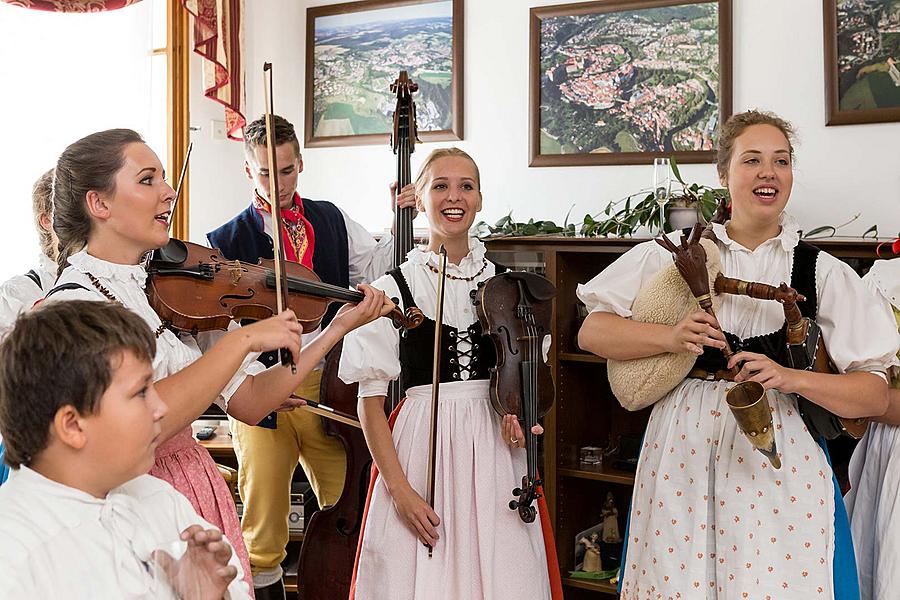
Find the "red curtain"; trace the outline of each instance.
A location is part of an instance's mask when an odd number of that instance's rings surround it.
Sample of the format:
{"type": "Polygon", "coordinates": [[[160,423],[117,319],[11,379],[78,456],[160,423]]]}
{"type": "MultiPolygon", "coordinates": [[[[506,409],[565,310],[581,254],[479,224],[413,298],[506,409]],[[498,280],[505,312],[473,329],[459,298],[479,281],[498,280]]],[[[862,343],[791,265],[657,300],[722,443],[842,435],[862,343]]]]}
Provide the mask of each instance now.
{"type": "Polygon", "coordinates": [[[242,128],[247,123],[243,114],[244,100],[243,70],[241,58],[242,25],[241,14],[241,0],[182,0],[185,8],[194,18],[194,51],[204,58],[203,67],[204,95],[224,106],[227,136],[230,140],[242,140],[242,128]]]}
{"type": "Polygon", "coordinates": [[[94,12],[98,12],[117,9],[139,2],[141,0],[2,0],[6,3],[31,9],[41,10],[55,12],[79,13],[94,12]]]}

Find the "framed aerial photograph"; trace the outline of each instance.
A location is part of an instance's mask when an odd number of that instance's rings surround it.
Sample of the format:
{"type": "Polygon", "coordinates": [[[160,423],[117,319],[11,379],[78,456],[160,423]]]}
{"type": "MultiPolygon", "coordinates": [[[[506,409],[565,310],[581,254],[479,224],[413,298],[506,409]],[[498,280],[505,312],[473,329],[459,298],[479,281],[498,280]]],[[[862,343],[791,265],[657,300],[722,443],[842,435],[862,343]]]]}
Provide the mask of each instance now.
{"type": "Polygon", "coordinates": [[[629,164],[649,164],[657,157],[675,157],[679,163],[714,162],[720,125],[731,113],[732,75],[732,0],[606,0],[593,2],[532,8],[530,12],[529,139],[530,166],[629,164]]]}
{"type": "Polygon", "coordinates": [[[900,121],[900,0],[824,0],[825,69],[827,125],[836,125],[900,121]]]}
{"type": "Polygon", "coordinates": [[[416,106],[419,137],[422,141],[458,140],[463,138],[463,0],[368,0],[307,8],[305,120],[305,147],[338,146],[388,143],[396,99],[389,89],[402,69],[419,88],[412,96],[416,106]]]}

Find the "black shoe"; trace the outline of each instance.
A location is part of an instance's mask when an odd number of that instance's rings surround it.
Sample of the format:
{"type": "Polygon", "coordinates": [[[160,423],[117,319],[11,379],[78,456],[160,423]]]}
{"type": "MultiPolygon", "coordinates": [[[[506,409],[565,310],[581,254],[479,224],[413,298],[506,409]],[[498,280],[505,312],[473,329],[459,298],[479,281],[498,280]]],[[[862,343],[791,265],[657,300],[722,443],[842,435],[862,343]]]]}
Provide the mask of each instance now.
{"type": "Polygon", "coordinates": [[[256,600],[286,600],[286,595],[283,580],[279,579],[277,582],[261,588],[254,588],[256,600]]]}

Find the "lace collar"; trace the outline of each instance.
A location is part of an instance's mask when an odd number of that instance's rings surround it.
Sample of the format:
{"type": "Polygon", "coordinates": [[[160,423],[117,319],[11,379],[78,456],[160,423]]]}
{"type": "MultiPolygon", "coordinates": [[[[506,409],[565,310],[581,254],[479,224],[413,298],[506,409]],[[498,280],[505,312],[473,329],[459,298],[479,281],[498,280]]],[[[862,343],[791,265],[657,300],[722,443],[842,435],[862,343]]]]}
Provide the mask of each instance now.
{"type": "MultiPolygon", "coordinates": [[[[469,237],[469,253],[460,261],[459,265],[448,263],[447,273],[460,277],[471,277],[476,275],[484,265],[486,249],[483,243],[477,238],[469,237]]],[[[436,267],[439,265],[439,259],[437,254],[422,247],[416,247],[407,254],[407,259],[410,263],[436,267]]]]}
{"type": "MultiPolygon", "coordinates": [[[[781,229],[779,234],[760,245],[760,247],[772,243],[776,241],[780,242],[782,249],[786,251],[791,251],[796,246],[800,239],[799,234],[800,227],[798,222],[790,215],[786,212],[782,212],[779,218],[779,222],[781,229]]],[[[731,247],[731,249],[749,250],[739,243],[731,239],[727,232],[727,227],[728,221],[724,224],[713,224],[712,227],[717,239],[725,245],[731,247]]]]}
{"type": "Polygon", "coordinates": [[[147,277],[145,269],[140,265],[127,265],[108,262],[93,256],[86,249],[78,252],[69,257],[68,261],[70,265],[80,272],[89,273],[95,277],[122,282],[127,284],[133,281],[143,288],[147,277]]]}

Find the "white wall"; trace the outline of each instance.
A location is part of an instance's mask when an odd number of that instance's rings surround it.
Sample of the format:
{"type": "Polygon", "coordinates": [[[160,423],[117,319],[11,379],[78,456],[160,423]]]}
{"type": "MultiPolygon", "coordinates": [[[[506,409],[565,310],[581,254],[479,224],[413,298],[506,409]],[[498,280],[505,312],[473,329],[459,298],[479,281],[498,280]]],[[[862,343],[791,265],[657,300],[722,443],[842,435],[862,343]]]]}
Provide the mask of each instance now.
{"type": "MultiPolygon", "coordinates": [[[[772,110],[793,122],[801,134],[790,210],[807,230],[819,225],[842,223],[859,211],[863,216],[840,233],[857,236],[877,222],[881,236],[895,236],[900,229],[900,123],[825,127],[822,9],[821,0],[734,0],[734,111],[757,107],[772,110]]],[[[456,144],[473,155],[481,167],[485,205],[482,215],[490,223],[512,210],[516,219],[563,219],[571,205],[578,222],[586,212],[599,212],[608,202],[649,186],[651,170],[649,166],[610,166],[531,168],[527,166],[529,7],[560,3],[556,0],[480,0],[465,2],[465,140],[456,144]]],[[[293,122],[303,140],[305,7],[334,3],[328,1],[246,0],[245,51],[249,119],[262,110],[261,63],[273,61],[276,75],[274,109],[293,122]]],[[[299,185],[304,196],[335,201],[373,232],[390,224],[386,185],[393,176],[396,160],[387,146],[304,149],[305,170],[299,185]]],[[[191,235],[195,240],[245,206],[249,198],[237,142],[202,142],[192,160],[191,235]]],[[[221,118],[221,111],[209,100],[193,101],[192,122],[203,127],[195,139],[209,140],[209,118],[221,118]]],[[[713,165],[684,165],[684,177],[708,184],[717,183],[713,165]]],[[[443,144],[423,144],[413,156],[414,170],[432,148],[443,144]]],[[[421,216],[415,225],[426,226],[421,216]]],[[[200,81],[195,77],[194,97],[200,81]]]]}

